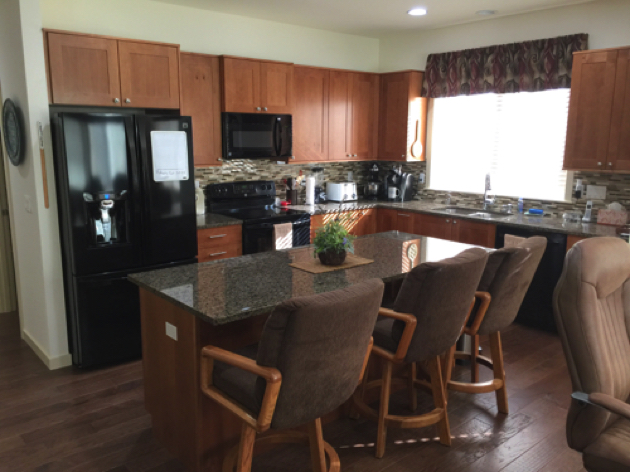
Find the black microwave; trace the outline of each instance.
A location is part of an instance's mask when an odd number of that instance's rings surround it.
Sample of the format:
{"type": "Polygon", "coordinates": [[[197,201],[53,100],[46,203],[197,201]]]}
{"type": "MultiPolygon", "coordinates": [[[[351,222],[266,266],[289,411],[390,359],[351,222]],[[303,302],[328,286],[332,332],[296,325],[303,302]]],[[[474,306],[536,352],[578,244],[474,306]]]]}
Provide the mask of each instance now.
{"type": "Polygon", "coordinates": [[[255,159],[259,158],[284,159],[292,157],[292,115],[284,115],[254,113],[232,113],[222,112],[222,129],[223,155],[224,159],[255,159]]]}

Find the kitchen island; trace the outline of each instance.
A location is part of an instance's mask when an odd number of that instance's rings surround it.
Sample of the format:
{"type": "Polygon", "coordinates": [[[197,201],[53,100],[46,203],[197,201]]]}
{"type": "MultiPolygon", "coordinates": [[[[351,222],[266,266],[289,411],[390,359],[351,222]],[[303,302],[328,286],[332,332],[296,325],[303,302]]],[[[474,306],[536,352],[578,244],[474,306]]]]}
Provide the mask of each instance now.
{"type": "Polygon", "coordinates": [[[291,298],[336,290],[375,277],[387,282],[394,282],[403,278],[406,273],[421,262],[440,260],[458,253],[471,246],[398,232],[387,232],[359,238],[355,241],[355,255],[374,260],[369,264],[345,270],[314,274],[292,267],[288,263],[313,259],[313,246],[250,255],[201,264],[194,264],[133,275],[128,278],[140,287],[143,353],[143,369],[146,407],[151,416],[155,436],[169,451],[182,460],[191,471],[220,471],[224,454],[239,438],[241,422],[227,410],[204,396],[200,389],[200,351],[203,346],[214,345],[231,351],[257,343],[268,315],[277,303],[291,298]]]}

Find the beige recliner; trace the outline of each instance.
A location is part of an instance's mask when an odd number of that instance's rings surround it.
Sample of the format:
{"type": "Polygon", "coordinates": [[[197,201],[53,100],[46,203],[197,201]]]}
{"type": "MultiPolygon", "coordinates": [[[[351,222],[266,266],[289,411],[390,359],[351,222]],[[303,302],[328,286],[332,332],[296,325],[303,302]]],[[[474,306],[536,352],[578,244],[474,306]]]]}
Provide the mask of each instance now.
{"type": "Polygon", "coordinates": [[[570,373],[574,392],[567,420],[567,439],[570,447],[583,453],[584,466],[590,472],[630,472],[630,246],[619,238],[593,238],[582,241],[574,246],[567,255],[562,276],[556,288],[554,299],[554,310],[570,373]]]}

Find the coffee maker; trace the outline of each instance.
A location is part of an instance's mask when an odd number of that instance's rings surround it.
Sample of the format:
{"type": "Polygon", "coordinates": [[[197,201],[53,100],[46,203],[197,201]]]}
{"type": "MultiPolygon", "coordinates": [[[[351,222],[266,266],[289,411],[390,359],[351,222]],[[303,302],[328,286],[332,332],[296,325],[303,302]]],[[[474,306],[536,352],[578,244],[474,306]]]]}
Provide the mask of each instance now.
{"type": "Polygon", "coordinates": [[[413,186],[413,174],[402,172],[402,166],[393,166],[386,179],[385,184],[383,187],[382,198],[392,201],[411,201],[415,193],[413,186]]]}
{"type": "Polygon", "coordinates": [[[370,200],[374,200],[378,199],[382,191],[382,183],[380,179],[379,170],[378,165],[374,164],[368,173],[368,179],[366,184],[364,193],[366,198],[370,200]]]}

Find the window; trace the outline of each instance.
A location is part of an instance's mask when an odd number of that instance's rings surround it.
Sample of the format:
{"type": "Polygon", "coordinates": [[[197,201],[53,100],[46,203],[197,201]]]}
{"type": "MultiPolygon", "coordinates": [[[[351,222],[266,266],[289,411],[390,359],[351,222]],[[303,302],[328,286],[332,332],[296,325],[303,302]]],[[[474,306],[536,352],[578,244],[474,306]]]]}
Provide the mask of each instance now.
{"type": "Polygon", "coordinates": [[[566,135],[570,89],[560,89],[533,93],[487,94],[434,99],[433,103],[430,162],[429,167],[430,189],[483,194],[486,174],[491,173],[492,193],[497,195],[549,200],[565,200],[567,192],[567,172],[562,170],[566,135]]]}

